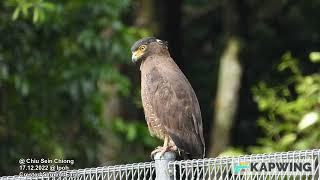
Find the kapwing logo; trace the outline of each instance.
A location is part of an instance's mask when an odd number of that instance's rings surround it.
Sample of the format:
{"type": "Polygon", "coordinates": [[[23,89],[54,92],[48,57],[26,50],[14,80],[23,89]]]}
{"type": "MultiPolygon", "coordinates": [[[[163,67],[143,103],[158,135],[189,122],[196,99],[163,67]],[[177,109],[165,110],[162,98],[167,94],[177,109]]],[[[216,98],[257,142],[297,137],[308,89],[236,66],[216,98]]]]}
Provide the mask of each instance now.
{"type": "Polygon", "coordinates": [[[302,160],[288,161],[281,161],[277,162],[277,160],[265,162],[267,161],[247,162],[242,162],[233,165],[233,174],[238,175],[244,175],[263,174],[270,175],[279,174],[283,174],[292,175],[296,174],[303,175],[312,175],[314,171],[314,163],[312,159],[300,159],[302,160]]]}

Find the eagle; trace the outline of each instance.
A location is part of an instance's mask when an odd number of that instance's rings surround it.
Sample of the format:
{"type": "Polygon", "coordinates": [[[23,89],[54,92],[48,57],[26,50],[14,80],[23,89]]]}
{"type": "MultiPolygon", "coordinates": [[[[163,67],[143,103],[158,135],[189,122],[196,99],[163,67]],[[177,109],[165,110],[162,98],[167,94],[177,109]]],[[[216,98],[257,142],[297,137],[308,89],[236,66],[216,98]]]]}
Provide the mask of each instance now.
{"type": "Polygon", "coordinates": [[[160,158],[166,151],[178,151],[180,155],[183,151],[183,156],[188,159],[203,158],[205,154],[205,144],[203,134],[203,128],[200,107],[197,98],[193,89],[186,77],[171,57],[168,48],[167,43],[154,37],[147,37],[139,40],[134,43],[131,48],[133,62],[140,65],[141,77],[141,96],[145,117],[150,134],[164,141],[163,146],[160,146],[150,153],[152,158],[156,153],[160,153],[160,158]]]}

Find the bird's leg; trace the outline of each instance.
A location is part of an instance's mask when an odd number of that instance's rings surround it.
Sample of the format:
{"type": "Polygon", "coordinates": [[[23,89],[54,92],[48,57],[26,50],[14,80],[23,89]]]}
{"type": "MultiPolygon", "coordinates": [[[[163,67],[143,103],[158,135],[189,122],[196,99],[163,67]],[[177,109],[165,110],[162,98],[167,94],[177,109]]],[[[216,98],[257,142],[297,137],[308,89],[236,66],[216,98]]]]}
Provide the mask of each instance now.
{"type": "Polygon", "coordinates": [[[169,142],[169,140],[168,136],[165,136],[164,141],[163,147],[167,147],[169,142]]]}
{"type": "Polygon", "coordinates": [[[156,149],[151,152],[151,157],[154,157],[155,154],[160,153],[160,157],[163,156],[164,153],[172,149],[170,148],[169,143],[169,137],[167,136],[165,136],[164,141],[164,143],[162,147],[160,146],[156,148],[156,149]]]}

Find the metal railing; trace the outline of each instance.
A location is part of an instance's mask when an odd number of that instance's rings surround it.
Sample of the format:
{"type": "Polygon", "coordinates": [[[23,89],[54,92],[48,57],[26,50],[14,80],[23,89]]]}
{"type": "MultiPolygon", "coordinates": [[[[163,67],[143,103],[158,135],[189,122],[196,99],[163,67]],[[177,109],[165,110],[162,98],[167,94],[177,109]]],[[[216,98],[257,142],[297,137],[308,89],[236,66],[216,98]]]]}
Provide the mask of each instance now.
{"type": "Polygon", "coordinates": [[[0,177],[1,180],[76,180],[150,180],[200,180],[204,179],[213,180],[246,180],[250,179],[265,180],[270,179],[275,180],[304,179],[319,180],[319,172],[320,148],[314,150],[296,151],[267,154],[248,155],[235,157],[224,157],[178,161],[174,161],[175,157],[173,153],[165,153],[164,157],[155,156],[155,161],[150,162],[111,166],[64,171],[18,176],[14,176],[0,177]],[[282,168],[287,167],[287,170],[282,168]]]}

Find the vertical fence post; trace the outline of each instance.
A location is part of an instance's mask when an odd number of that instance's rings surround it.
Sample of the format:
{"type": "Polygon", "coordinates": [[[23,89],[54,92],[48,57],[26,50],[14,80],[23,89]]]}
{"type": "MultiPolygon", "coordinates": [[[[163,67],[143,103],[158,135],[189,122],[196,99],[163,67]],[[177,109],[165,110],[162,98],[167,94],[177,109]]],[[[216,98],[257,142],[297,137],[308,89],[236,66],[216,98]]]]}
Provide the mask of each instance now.
{"type": "Polygon", "coordinates": [[[168,165],[170,161],[174,161],[175,159],[175,153],[173,152],[166,152],[163,154],[164,155],[160,157],[160,155],[158,152],[154,157],[155,161],[156,179],[157,180],[173,180],[173,172],[171,171],[170,170],[168,165]]]}

